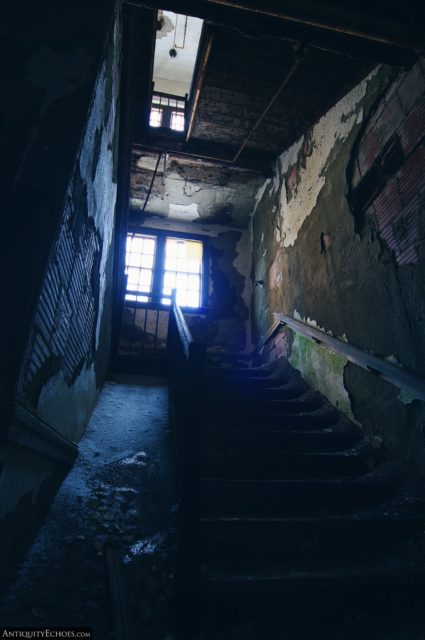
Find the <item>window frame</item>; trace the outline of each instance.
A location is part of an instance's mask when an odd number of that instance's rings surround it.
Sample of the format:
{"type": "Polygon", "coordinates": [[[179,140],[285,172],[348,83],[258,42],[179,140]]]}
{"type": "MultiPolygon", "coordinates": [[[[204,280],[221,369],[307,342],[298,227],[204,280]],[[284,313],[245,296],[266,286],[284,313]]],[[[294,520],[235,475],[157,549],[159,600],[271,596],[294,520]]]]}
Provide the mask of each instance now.
{"type": "Polygon", "coordinates": [[[180,135],[184,135],[187,125],[187,96],[183,97],[156,91],[154,90],[151,98],[148,122],[150,130],[164,130],[171,131],[175,134],[180,135]],[[183,116],[183,129],[176,129],[171,127],[172,115],[174,112],[183,116]],[[152,108],[161,112],[160,123],[159,125],[151,125],[150,122],[152,108]],[[170,105],[170,101],[181,102],[184,106],[170,105]],[[160,102],[154,102],[154,97],[159,98],[160,102]]]}
{"type": "MultiPolygon", "coordinates": [[[[153,229],[145,227],[129,226],[126,233],[126,242],[127,240],[127,235],[144,235],[156,238],[155,256],[154,261],[152,287],[150,294],[141,293],[140,295],[151,296],[155,296],[162,297],[165,269],[165,247],[167,238],[179,238],[190,241],[194,240],[202,243],[201,284],[201,305],[197,307],[180,306],[187,313],[206,313],[208,304],[209,290],[209,238],[205,236],[169,230],[153,229]]],[[[123,293],[124,302],[125,306],[145,308],[154,304],[148,300],[147,302],[131,300],[126,300],[127,286],[123,293]]],[[[154,306],[164,310],[170,310],[170,305],[161,303],[159,300],[154,306]]]]}

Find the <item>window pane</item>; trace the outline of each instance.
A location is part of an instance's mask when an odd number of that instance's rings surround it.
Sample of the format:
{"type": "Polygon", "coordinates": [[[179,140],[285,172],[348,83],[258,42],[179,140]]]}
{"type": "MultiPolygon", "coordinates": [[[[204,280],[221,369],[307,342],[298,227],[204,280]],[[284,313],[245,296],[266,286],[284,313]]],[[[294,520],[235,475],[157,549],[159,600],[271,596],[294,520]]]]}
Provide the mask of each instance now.
{"type": "Polygon", "coordinates": [[[133,236],[129,236],[127,244],[128,250],[129,251],[133,252],[140,253],[142,252],[143,244],[143,238],[141,237],[133,236]]]}
{"type": "Polygon", "coordinates": [[[177,295],[176,300],[178,305],[181,306],[187,306],[187,291],[185,290],[177,290],[177,295]]]}
{"type": "Polygon", "coordinates": [[[200,296],[198,291],[188,291],[187,298],[187,306],[191,307],[195,307],[195,308],[200,306],[200,296]]]}
{"type": "Polygon", "coordinates": [[[187,268],[188,272],[197,274],[198,272],[199,274],[200,264],[195,260],[188,260],[187,263],[187,268]]]}
{"type": "Polygon", "coordinates": [[[178,290],[185,289],[187,289],[187,274],[185,273],[178,273],[177,276],[176,282],[176,286],[178,290]]]}
{"type": "Polygon", "coordinates": [[[152,269],[153,267],[153,255],[144,255],[142,256],[141,257],[141,265],[142,267],[152,269]]]}
{"type": "Polygon", "coordinates": [[[134,253],[130,253],[127,260],[127,264],[132,267],[137,267],[141,266],[142,257],[141,254],[134,253]]]}
{"type": "Polygon", "coordinates": [[[174,272],[169,272],[167,271],[164,276],[164,288],[163,293],[171,293],[171,290],[175,287],[176,281],[176,273],[174,272]],[[170,290],[167,292],[165,291],[166,288],[170,290]]]}
{"type": "Polygon", "coordinates": [[[139,280],[139,269],[133,268],[129,268],[127,272],[128,276],[128,284],[137,285],[137,284],[139,280]]]}
{"type": "Polygon", "coordinates": [[[184,131],[185,120],[184,119],[184,113],[177,111],[172,111],[171,114],[170,124],[170,128],[177,131],[184,131]]]}
{"type": "Polygon", "coordinates": [[[160,127],[162,122],[162,110],[159,108],[152,108],[150,114],[150,119],[149,123],[151,127],[160,127]]]}
{"type": "Polygon", "coordinates": [[[198,275],[189,275],[188,278],[188,289],[199,291],[200,279],[198,275]]]}
{"type": "Polygon", "coordinates": [[[171,271],[176,271],[177,269],[177,260],[174,258],[172,258],[166,257],[165,264],[165,269],[171,271]]]}
{"type": "Polygon", "coordinates": [[[146,236],[143,240],[143,253],[145,254],[154,255],[155,251],[156,240],[152,238],[146,238],[146,236]]]}
{"type": "MultiPolygon", "coordinates": [[[[129,234],[127,238],[126,264],[127,284],[127,290],[132,291],[140,291],[146,293],[150,293],[152,289],[153,271],[154,259],[156,244],[156,238],[139,234],[135,235],[129,234]]],[[[148,300],[147,295],[141,296],[142,295],[127,294],[125,299],[130,301],[147,302],[148,300]]]]}
{"type": "Polygon", "coordinates": [[[177,291],[177,303],[182,306],[193,307],[200,307],[201,292],[202,248],[202,242],[181,239],[179,238],[166,238],[165,265],[166,270],[164,276],[163,294],[168,294],[175,288],[177,291]]]}
{"type": "Polygon", "coordinates": [[[146,291],[150,291],[151,286],[152,274],[152,270],[142,269],[140,273],[140,290],[146,291]]]}

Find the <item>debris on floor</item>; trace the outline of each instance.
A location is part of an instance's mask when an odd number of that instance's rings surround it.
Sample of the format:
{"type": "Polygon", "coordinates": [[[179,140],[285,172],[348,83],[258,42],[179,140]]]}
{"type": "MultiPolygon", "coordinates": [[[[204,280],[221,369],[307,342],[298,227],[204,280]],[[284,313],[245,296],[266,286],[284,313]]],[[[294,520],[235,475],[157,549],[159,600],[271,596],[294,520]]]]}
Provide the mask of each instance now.
{"type": "Polygon", "coordinates": [[[80,446],[80,455],[56,496],[49,515],[32,546],[14,583],[0,605],[1,625],[92,627],[96,640],[113,639],[115,634],[106,558],[106,549],[113,549],[120,560],[120,570],[131,636],[162,640],[171,634],[169,617],[172,594],[173,566],[175,539],[175,514],[172,509],[176,502],[168,429],[168,391],[162,380],[128,376],[105,384],[80,446]]]}

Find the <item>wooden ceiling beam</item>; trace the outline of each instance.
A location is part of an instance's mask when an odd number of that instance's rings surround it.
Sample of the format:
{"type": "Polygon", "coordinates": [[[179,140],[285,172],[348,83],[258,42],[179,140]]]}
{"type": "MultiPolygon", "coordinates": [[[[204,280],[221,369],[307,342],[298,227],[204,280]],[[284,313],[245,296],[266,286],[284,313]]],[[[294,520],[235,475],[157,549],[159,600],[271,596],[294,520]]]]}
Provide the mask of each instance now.
{"type": "Polygon", "coordinates": [[[281,20],[298,23],[307,26],[321,29],[392,46],[417,52],[425,50],[425,32],[406,23],[389,21],[385,16],[380,17],[348,8],[346,4],[339,6],[331,6],[316,0],[300,0],[296,2],[285,0],[256,0],[252,2],[245,0],[205,0],[208,4],[217,5],[252,13],[264,15],[281,20]]]}

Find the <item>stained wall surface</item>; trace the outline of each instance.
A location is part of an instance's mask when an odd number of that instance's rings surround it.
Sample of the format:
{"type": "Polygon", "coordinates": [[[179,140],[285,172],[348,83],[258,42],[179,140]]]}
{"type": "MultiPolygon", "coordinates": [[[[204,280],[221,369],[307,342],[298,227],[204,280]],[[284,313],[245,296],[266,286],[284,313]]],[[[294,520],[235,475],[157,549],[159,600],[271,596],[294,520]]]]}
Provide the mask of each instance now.
{"type": "MultiPolygon", "coordinates": [[[[273,322],[273,312],[280,312],[307,322],[366,351],[422,376],[425,372],[425,252],[423,242],[425,227],[425,65],[422,57],[410,70],[403,72],[393,68],[379,67],[328,112],[288,150],[277,159],[273,178],[265,182],[257,196],[258,202],[253,219],[253,283],[252,321],[254,340],[258,340],[273,322]]],[[[268,348],[266,358],[287,355],[310,384],[329,397],[332,403],[363,426],[368,436],[407,472],[422,472],[425,459],[425,412],[423,403],[310,341],[283,329],[268,348]]]]}
{"type": "Polygon", "coordinates": [[[57,4],[47,0],[41,4],[5,2],[3,15],[5,28],[1,46],[3,60],[9,60],[2,87],[7,97],[2,103],[4,127],[1,131],[1,147],[5,154],[5,170],[1,172],[3,221],[1,254],[2,289],[9,313],[2,313],[0,331],[0,517],[0,584],[36,528],[73,454],[70,441],[79,439],[92,409],[105,374],[109,351],[110,292],[106,285],[111,276],[113,228],[115,211],[121,21],[113,2],[78,2],[57,4]],[[16,406],[22,409],[18,419],[16,406]]]}

